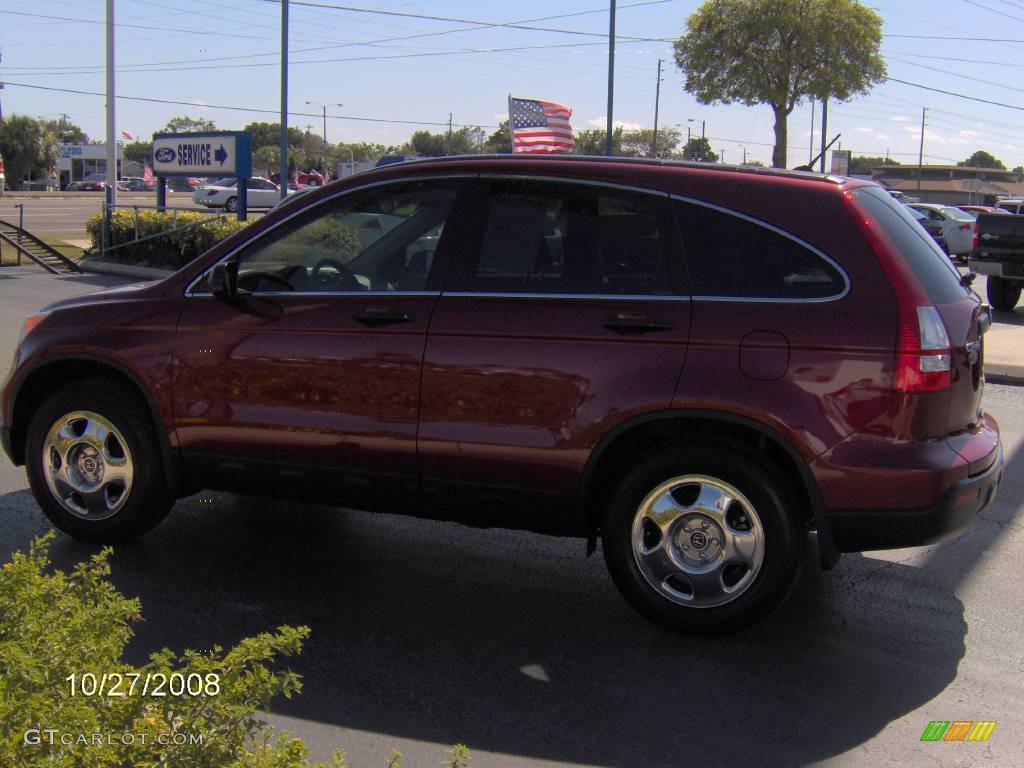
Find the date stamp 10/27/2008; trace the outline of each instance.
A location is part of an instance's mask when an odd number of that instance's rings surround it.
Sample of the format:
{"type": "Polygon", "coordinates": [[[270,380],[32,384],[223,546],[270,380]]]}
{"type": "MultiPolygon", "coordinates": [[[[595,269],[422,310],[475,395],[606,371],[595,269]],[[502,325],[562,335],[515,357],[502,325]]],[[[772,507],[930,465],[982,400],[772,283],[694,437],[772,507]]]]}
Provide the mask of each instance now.
{"type": "Polygon", "coordinates": [[[72,674],[65,678],[65,682],[69,684],[71,696],[100,697],[126,697],[133,696],[158,697],[212,697],[220,694],[220,675],[216,673],[208,673],[204,675],[197,673],[129,673],[111,672],[97,673],[87,672],[82,674],[72,674]]]}

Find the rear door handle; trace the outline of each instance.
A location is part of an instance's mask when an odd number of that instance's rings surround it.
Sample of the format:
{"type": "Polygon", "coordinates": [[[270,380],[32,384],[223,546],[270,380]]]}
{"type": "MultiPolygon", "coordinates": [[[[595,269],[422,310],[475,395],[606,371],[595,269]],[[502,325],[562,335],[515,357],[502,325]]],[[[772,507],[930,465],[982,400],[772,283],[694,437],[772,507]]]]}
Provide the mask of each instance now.
{"type": "Polygon", "coordinates": [[[375,327],[394,324],[410,322],[414,320],[415,316],[402,311],[392,311],[367,309],[353,314],[353,319],[360,323],[369,327],[375,327]]]}
{"type": "Polygon", "coordinates": [[[615,317],[606,320],[602,323],[603,327],[621,334],[640,334],[654,332],[673,330],[674,324],[648,318],[633,318],[615,317]]]}

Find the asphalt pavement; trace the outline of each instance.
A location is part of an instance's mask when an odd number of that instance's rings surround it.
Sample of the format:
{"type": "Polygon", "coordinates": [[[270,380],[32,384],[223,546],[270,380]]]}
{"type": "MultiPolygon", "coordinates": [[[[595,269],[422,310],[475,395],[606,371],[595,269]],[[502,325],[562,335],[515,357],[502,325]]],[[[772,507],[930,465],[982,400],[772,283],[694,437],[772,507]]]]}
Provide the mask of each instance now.
{"type": "MultiPolygon", "coordinates": [[[[843,766],[1024,766],[1024,600],[1019,570],[1024,554],[1024,387],[987,384],[983,404],[1001,423],[1006,461],[1005,481],[996,502],[958,539],[937,546],[844,556],[833,572],[808,567],[785,606],[755,628],[728,638],[698,639],[674,635],[639,618],[615,591],[599,555],[586,559],[582,541],[216,493],[182,499],[162,526],[113,555],[113,580],[125,594],[141,597],[144,618],[128,651],[135,663],[157,649],[209,648],[284,624],[309,624],[313,635],[291,665],[305,680],[297,698],[273,702],[272,724],[304,739],[318,758],[342,746],[352,767],[381,765],[394,747],[405,753],[405,766],[437,766],[448,745],[460,740],[471,748],[474,768],[538,768],[542,766],[843,766]],[[986,743],[921,743],[920,736],[931,720],[995,720],[998,724],[986,743]]],[[[34,306],[124,280],[94,275],[54,278],[29,267],[0,268],[0,360],[10,361],[22,316],[34,306]]],[[[24,472],[0,457],[0,562],[49,527],[26,486],[24,472]]],[[[50,553],[57,567],[69,567],[97,550],[59,534],[50,553]]]]}

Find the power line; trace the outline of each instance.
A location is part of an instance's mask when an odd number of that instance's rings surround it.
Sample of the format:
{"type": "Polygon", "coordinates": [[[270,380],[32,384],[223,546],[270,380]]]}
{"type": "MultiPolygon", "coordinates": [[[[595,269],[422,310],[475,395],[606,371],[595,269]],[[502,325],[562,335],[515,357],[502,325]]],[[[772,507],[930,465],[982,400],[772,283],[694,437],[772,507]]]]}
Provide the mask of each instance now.
{"type": "Polygon", "coordinates": [[[981,103],[1022,111],[1024,111],[1024,106],[1013,105],[995,101],[984,99],[924,85],[886,76],[883,79],[889,82],[893,82],[925,90],[981,103]]]}
{"type": "MultiPolygon", "coordinates": [[[[75,18],[6,10],[0,10],[4,14],[60,21],[105,25],[104,20],[75,18]]],[[[230,37],[250,39],[267,39],[264,37],[234,33],[230,33],[219,31],[211,32],[171,27],[163,27],[164,31],[203,35],[214,35],[220,37],[230,37]]],[[[141,25],[118,22],[114,26],[126,28],[142,29],[152,31],[153,25],[141,25]]]]}
{"type": "MultiPolygon", "coordinates": [[[[520,27],[533,22],[598,13],[605,13],[608,8],[601,8],[539,17],[513,22],[485,22],[455,19],[450,21],[472,25],[462,28],[420,33],[365,41],[349,41],[328,45],[297,49],[292,52],[296,54],[350,47],[373,46],[388,43],[428,37],[441,36],[463,32],[516,25],[520,27]]],[[[134,68],[195,63],[206,64],[217,62],[274,56],[279,56],[280,50],[268,52],[229,56],[174,60],[121,65],[134,68]]],[[[77,73],[84,73],[79,65],[75,67],[8,67],[9,70],[29,71],[34,74],[46,69],[48,74],[61,70],[73,70],[77,73]]],[[[674,0],[643,0],[645,1],[620,6],[619,10],[666,3],[674,0]]],[[[650,42],[654,39],[640,38],[628,40],[617,35],[616,39],[625,42],[650,42]]],[[[599,45],[603,43],[581,43],[577,45],[599,45]]],[[[102,67],[86,67],[101,72],[102,67]]],[[[338,59],[326,61],[348,61],[353,59],[338,59]]],[[[605,34],[599,34],[598,37],[607,38],[605,34]]],[[[467,52],[473,52],[473,49],[463,49],[467,52]]],[[[279,0],[265,0],[275,3],[279,0]]],[[[143,71],[161,71],[159,70],[139,70],[143,71]]],[[[566,33],[577,34],[570,30],[566,33]]],[[[597,34],[581,32],[579,34],[597,34]]]]}
{"type": "MultiPolygon", "coordinates": [[[[118,95],[117,99],[122,100],[185,106],[207,109],[216,109],[255,113],[280,115],[280,109],[268,109],[204,103],[145,97],[118,95]]],[[[447,126],[449,121],[424,121],[378,118],[344,115],[328,115],[326,117],[333,119],[381,123],[419,125],[447,126]]],[[[5,86],[89,96],[106,96],[103,92],[45,86],[5,81],[5,86]]],[[[498,126],[479,123],[453,123],[458,127],[496,128],[498,126]]],[[[308,117],[322,117],[321,113],[294,112],[289,110],[289,116],[308,117]]]]}
{"type": "MultiPolygon", "coordinates": [[[[608,38],[607,32],[589,32],[556,28],[540,27],[513,22],[501,23],[423,14],[418,14],[381,9],[372,9],[313,2],[309,0],[290,0],[290,5],[326,9],[347,12],[374,14],[434,21],[469,24],[486,27],[496,27],[577,35],[582,36],[608,38]]],[[[675,38],[660,38],[616,35],[616,39],[653,42],[674,42],[675,38]]],[[[260,0],[260,1],[278,4],[279,0],[260,0]]],[[[653,0],[652,4],[670,0],[653,0]]]]}

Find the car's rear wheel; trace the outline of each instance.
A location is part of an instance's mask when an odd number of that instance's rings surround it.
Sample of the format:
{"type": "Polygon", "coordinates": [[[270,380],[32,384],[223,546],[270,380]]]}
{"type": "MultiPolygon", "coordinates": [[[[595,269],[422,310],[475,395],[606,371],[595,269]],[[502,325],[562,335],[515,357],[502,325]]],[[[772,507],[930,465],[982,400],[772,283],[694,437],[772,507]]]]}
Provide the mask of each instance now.
{"type": "Polygon", "coordinates": [[[225,204],[225,210],[229,212],[234,213],[238,211],[238,201],[237,197],[230,197],[225,204]]]}
{"type": "Polygon", "coordinates": [[[716,444],[670,445],[644,455],[622,481],[607,512],[602,531],[604,554],[612,579],[637,612],[658,623],[683,632],[712,634],[737,630],[766,616],[784,600],[800,571],[803,560],[802,526],[797,524],[787,493],[763,462],[753,460],[742,447],[716,444]]]}
{"type": "Polygon", "coordinates": [[[987,293],[990,304],[996,309],[1002,311],[1011,311],[1015,308],[1021,297],[1022,287],[1020,283],[1014,283],[1000,277],[988,276],[987,293]]]}
{"type": "Polygon", "coordinates": [[[119,383],[102,380],[87,380],[66,385],[49,396],[38,409],[29,426],[26,449],[27,471],[32,492],[43,511],[57,527],[76,538],[107,543],[115,543],[135,538],[158,524],[169,512],[172,502],[167,490],[155,435],[152,429],[149,414],[134,392],[119,383]]]}

